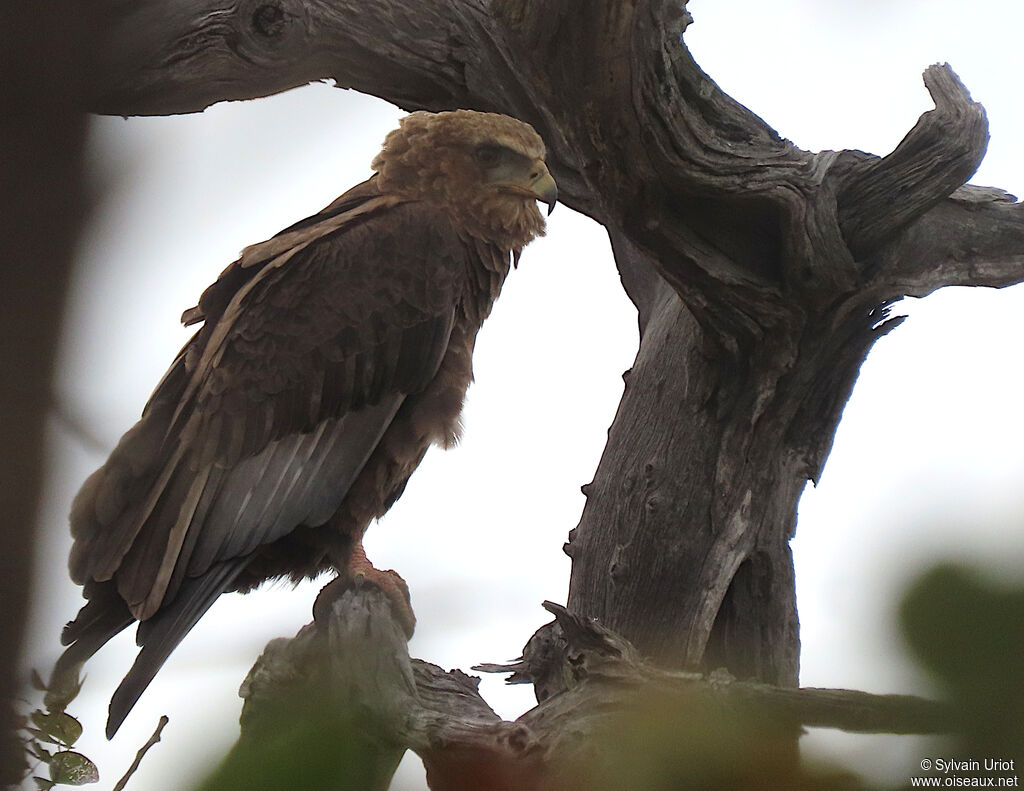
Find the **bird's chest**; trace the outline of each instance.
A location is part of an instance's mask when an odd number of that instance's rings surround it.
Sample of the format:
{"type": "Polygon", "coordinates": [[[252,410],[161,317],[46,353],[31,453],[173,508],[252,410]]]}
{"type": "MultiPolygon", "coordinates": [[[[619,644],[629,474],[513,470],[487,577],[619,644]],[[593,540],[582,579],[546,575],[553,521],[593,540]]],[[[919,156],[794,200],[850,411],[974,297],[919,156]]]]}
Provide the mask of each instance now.
{"type": "Polygon", "coordinates": [[[488,258],[480,257],[489,265],[472,267],[463,296],[456,311],[456,318],[445,354],[436,375],[426,389],[415,397],[410,405],[410,415],[418,431],[428,444],[432,443],[448,448],[457,443],[462,433],[461,415],[465,395],[473,379],[472,358],[477,334],[499,294],[508,271],[508,256],[493,248],[487,248],[488,258]]]}
{"type": "Polygon", "coordinates": [[[461,435],[461,414],[466,393],[473,378],[472,355],[477,327],[467,328],[464,322],[456,322],[445,354],[435,376],[424,390],[408,399],[405,410],[412,432],[424,449],[431,443],[447,448],[455,444],[461,435]]]}

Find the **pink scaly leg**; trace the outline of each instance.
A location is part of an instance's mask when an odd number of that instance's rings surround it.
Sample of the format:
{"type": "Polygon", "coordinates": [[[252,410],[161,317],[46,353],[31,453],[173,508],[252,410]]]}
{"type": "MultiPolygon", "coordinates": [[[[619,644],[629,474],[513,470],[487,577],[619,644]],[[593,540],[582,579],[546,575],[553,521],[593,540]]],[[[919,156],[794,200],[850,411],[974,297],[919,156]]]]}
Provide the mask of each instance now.
{"type": "Polygon", "coordinates": [[[393,570],[380,570],[374,567],[366,556],[361,540],[356,540],[349,556],[346,568],[339,571],[339,576],[322,590],[314,607],[315,612],[324,597],[338,595],[351,587],[375,586],[385,594],[391,606],[392,614],[410,639],[415,629],[416,619],[412,609],[408,585],[400,575],[393,570]]]}

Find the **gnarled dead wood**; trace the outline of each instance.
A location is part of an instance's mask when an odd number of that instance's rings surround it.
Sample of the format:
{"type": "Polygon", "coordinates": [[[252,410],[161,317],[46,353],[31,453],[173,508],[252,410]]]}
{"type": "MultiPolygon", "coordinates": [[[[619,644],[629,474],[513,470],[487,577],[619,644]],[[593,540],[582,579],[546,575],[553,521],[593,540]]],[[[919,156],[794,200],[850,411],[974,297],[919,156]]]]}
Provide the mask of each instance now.
{"type": "Polygon", "coordinates": [[[667,671],[650,664],[622,637],[551,602],[544,604],[557,620],[528,643],[521,661],[512,665],[486,665],[476,669],[513,673],[513,683],[539,679],[542,702],[513,723],[500,719],[478,695],[477,679],[408,657],[403,631],[393,619],[385,596],[368,586],[321,594],[313,622],[292,638],[271,641],[243,684],[242,733],[235,760],[246,761],[273,751],[280,734],[312,718],[321,732],[341,734],[362,761],[332,762],[336,788],[385,789],[404,748],[412,749],[424,760],[432,790],[520,791],[578,787],[567,780],[579,766],[592,765],[590,754],[600,749],[609,720],[634,712],[646,701],[670,701],[682,722],[699,710],[734,712],[779,729],[813,725],[862,732],[937,733],[947,729],[952,719],[943,705],[918,698],[815,689],[792,690],[736,681],[726,676],[667,671]],[[333,731],[331,722],[343,724],[333,731]]]}
{"type": "Polygon", "coordinates": [[[948,66],[934,65],[925,70],[924,80],[935,104],[935,110],[925,113],[892,153],[880,159],[865,156],[864,165],[848,175],[838,197],[840,226],[849,247],[856,257],[863,258],[893,234],[901,230],[964,184],[980,164],[988,139],[988,126],[983,107],[971,101],[966,89],[948,66]]]}

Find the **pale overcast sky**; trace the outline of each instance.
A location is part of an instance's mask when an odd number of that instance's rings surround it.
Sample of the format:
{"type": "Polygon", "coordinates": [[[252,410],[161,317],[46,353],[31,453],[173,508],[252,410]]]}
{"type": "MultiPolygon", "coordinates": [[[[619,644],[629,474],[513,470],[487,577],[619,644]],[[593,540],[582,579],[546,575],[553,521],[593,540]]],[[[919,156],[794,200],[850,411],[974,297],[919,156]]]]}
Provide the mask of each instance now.
{"type": "MultiPolygon", "coordinates": [[[[51,433],[52,471],[38,565],[39,598],[33,622],[31,666],[48,670],[57,654],[59,628],[80,606],[79,590],[66,579],[67,511],[76,489],[136,418],[150,392],[188,334],[177,319],[240,249],[321,208],[369,173],[369,162],[402,113],[384,102],[317,84],[269,99],[214,107],[201,115],[153,119],[95,119],[90,150],[99,203],[83,243],[61,364],[58,397],[68,414],[92,431],[102,448],[87,445],[56,419],[51,433]]],[[[560,550],[584,503],[579,489],[593,474],[637,344],[635,313],[620,287],[603,228],[562,206],[552,215],[548,236],[528,248],[479,338],[462,445],[447,453],[432,449],[401,501],[366,537],[374,564],[398,569],[409,583],[419,622],[411,653],[449,668],[512,658],[545,618],[541,600],[565,601],[570,563],[560,550]]],[[[891,606],[912,576],[940,558],[976,560],[1018,576],[1024,557],[1024,419],[1021,414],[1024,289],[953,289],[899,306],[911,318],[872,351],[844,416],[823,480],[802,499],[795,549],[803,648],[802,684],[893,692],[928,692],[894,637],[891,606]]],[[[1024,194],[1024,166],[1018,152],[1024,121],[1017,62],[1024,7],[1018,0],[849,2],[845,0],[692,0],[687,43],[696,59],[721,87],[798,145],[809,150],[855,148],[885,155],[932,105],[919,75],[930,63],[948,61],[988,112],[993,140],[975,182],[1024,194]]],[[[98,761],[108,789],[165,712],[172,721],[131,785],[138,791],[181,791],[227,750],[237,734],[238,685],[268,639],[292,634],[308,621],[318,583],[222,597],[173,656],[111,744],[102,739],[108,697],[134,658],[133,634],[127,631],[90,662],[88,685],[73,709],[87,725],[81,750],[98,761]]],[[[904,782],[929,747],[890,738],[845,738],[837,746],[846,765],[874,777],[904,782]]],[[[533,704],[530,689],[484,679],[483,694],[504,716],[514,717],[533,704]]],[[[422,772],[414,759],[405,763],[394,789],[422,791],[422,772]]]]}

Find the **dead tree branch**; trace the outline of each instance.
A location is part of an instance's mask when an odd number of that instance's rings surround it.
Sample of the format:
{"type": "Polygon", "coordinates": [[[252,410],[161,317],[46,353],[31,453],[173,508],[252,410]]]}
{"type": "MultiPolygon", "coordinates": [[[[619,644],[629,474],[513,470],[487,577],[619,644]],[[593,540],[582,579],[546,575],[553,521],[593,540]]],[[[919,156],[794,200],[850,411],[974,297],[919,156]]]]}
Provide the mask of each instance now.
{"type": "Polygon", "coordinates": [[[128,782],[140,766],[148,751],[160,741],[163,730],[170,720],[166,715],[161,716],[153,733],[144,745],[138,750],[132,763],[126,772],[118,781],[113,788],[113,791],[122,791],[126,787],[128,782]]]}
{"type": "Polygon", "coordinates": [[[866,158],[865,166],[857,169],[848,176],[838,197],[840,226],[849,247],[856,257],[863,258],[885,241],[962,186],[979,166],[988,142],[987,120],[982,105],[972,102],[966,89],[948,65],[933,65],[924,72],[924,80],[935,104],[935,110],[925,113],[892,153],[880,159],[866,158]]]}
{"type": "Polygon", "coordinates": [[[725,676],[666,671],[646,662],[627,641],[591,620],[575,616],[556,604],[544,604],[557,620],[527,644],[524,659],[513,665],[485,665],[478,670],[513,673],[512,683],[547,678],[540,704],[512,723],[495,714],[477,692],[477,679],[408,657],[404,633],[393,620],[386,599],[374,587],[350,588],[315,607],[315,621],[289,640],[281,638],[270,643],[240,689],[245,701],[239,747],[259,755],[291,721],[282,711],[308,718],[310,707],[342,722],[358,721],[364,764],[374,769],[352,785],[353,765],[338,761],[338,788],[385,788],[405,747],[414,750],[425,762],[431,789],[555,789],[582,754],[589,753],[609,717],[635,710],[640,700],[670,700],[683,717],[697,707],[737,712],[779,727],[817,726],[872,733],[940,733],[949,729],[952,717],[943,705],[914,697],[822,689],[784,689],[738,681],[725,676]]]}

